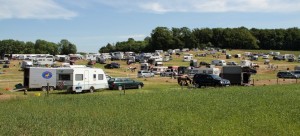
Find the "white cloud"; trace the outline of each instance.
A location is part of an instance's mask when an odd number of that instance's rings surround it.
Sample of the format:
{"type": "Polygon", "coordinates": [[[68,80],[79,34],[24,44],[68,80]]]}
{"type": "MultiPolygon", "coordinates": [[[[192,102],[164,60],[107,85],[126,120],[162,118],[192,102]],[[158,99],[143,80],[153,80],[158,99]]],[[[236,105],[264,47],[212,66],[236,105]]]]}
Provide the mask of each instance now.
{"type": "Polygon", "coordinates": [[[177,12],[278,12],[276,13],[285,12],[300,12],[300,0],[110,0],[112,1],[104,0],[92,0],[107,5],[113,7],[117,9],[135,11],[152,12],[156,13],[177,12]]]}
{"type": "Polygon", "coordinates": [[[65,8],[61,6],[53,0],[0,0],[0,19],[9,19],[13,18],[28,19],[69,19],[76,16],[77,15],[76,13],[65,8]]]}
{"type": "Polygon", "coordinates": [[[145,10],[153,11],[159,13],[163,13],[168,11],[169,10],[165,8],[162,4],[155,2],[152,3],[140,4],[139,7],[145,10]]]}

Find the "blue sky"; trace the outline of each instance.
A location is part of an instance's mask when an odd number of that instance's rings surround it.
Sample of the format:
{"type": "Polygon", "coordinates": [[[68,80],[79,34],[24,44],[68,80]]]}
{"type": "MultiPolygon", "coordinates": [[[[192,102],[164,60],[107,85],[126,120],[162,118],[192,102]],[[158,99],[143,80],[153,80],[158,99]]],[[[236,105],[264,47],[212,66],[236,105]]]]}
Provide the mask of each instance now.
{"type": "Polygon", "coordinates": [[[150,35],[152,30],[158,26],[173,27],[187,27],[191,29],[197,28],[236,27],[244,26],[248,28],[282,28],[299,27],[300,23],[300,0],[0,0],[0,40],[7,39],[12,39],[26,41],[33,41],[41,39],[57,43],[62,39],[67,39],[76,45],[78,51],[85,52],[98,52],[99,48],[109,43],[115,43],[119,41],[125,41],[129,38],[133,38],[136,40],[141,40],[150,35]]]}

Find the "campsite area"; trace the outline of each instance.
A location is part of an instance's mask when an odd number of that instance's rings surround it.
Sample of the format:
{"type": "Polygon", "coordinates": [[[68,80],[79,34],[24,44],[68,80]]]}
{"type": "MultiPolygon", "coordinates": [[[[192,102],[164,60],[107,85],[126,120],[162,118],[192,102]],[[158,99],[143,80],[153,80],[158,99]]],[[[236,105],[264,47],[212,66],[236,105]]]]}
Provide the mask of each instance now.
{"type": "MultiPolygon", "coordinates": [[[[0,121],[0,135],[119,135],[300,135],[300,91],[299,87],[300,83],[297,79],[278,79],[276,75],[278,71],[292,69],[300,63],[298,62],[277,61],[270,59],[270,65],[265,65],[264,60],[260,57],[256,62],[259,66],[256,74],[251,76],[251,86],[212,87],[200,88],[196,88],[178,85],[177,80],[173,78],[156,76],[149,78],[137,78],[137,71],[133,72],[128,69],[130,67],[139,67],[139,63],[135,63],[127,65],[125,61],[113,61],[121,64],[121,68],[117,69],[105,69],[103,64],[96,64],[92,67],[102,68],[109,75],[113,77],[129,77],[143,82],[146,85],[141,89],[119,90],[98,90],[93,93],[70,94],[63,90],[51,91],[49,95],[41,91],[28,91],[26,96],[23,91],[13,91],[15,85],[23,82],[23,71],[20,71],[20,61],[16,60],[12,60],[8,68],[1,68],[0,81],[0,121]]],[[[172,55],[173,60],[164,63],[165,66],[189,66],[189,62],[182,62],[182,56],[172,55]]],[[[242,54],[246,52],[266,53],[270,51],[254,50],[232,50],[227,53],[234,54],[242,54]]],[[[211,54],[205,57],[194,57],[199,61],[210,62],[215,59],[211,54]]],[[[226,55],[220,53],[220,59],[235,61],[239,63],[243,58],[236,58],[226,59],[226,55]]],[[[279,51],[283,54],[287,53],[299,56],[300,53],[295,51],[279,51]]],[[[76,65],[86,65],[88,61],[82,60],[75,61],[76,65]]],[[[198,52],[190,51],[189,53],[193,54],[202,53],[202,51],[198,52]]],[[[111,63],[110,59],[107,63],[111,63]]]]}

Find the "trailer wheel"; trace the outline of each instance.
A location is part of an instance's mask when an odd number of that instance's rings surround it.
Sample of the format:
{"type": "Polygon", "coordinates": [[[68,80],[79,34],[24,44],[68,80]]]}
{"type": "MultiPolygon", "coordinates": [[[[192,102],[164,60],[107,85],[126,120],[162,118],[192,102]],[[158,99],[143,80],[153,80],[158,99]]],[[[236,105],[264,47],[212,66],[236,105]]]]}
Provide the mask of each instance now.
{"type": "Polygon", "coordinates": [[[122,86],[118,86],[118,90],[123,90],[123,87],[122,86]]]}
{"type": "Polygon", "coordinates": [[[49,91],[54,91],[54,87],[52,86],[50,86],[49,89],[49,91]]]}
{"type": "Polygon", "coordinates": [[[43,86],[41,89],[41,91],[47,91],[47,87],[43,86]]]}
{"type": "Polygon", "coordinates": [[[91,94],[92,93],[93,93],[95,89],[94,89],[93,85],[92,88],[91,86],[89,90],[91,94]]]}

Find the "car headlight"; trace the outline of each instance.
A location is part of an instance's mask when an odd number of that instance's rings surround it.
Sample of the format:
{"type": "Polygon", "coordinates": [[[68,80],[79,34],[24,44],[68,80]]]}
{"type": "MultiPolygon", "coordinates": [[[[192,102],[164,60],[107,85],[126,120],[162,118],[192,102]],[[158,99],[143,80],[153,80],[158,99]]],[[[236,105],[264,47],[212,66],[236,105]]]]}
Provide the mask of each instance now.
{"type": "Polygon", "coordinates": [[[221,80],[220,83],[221,84],[225,83],[221,80]]]}

